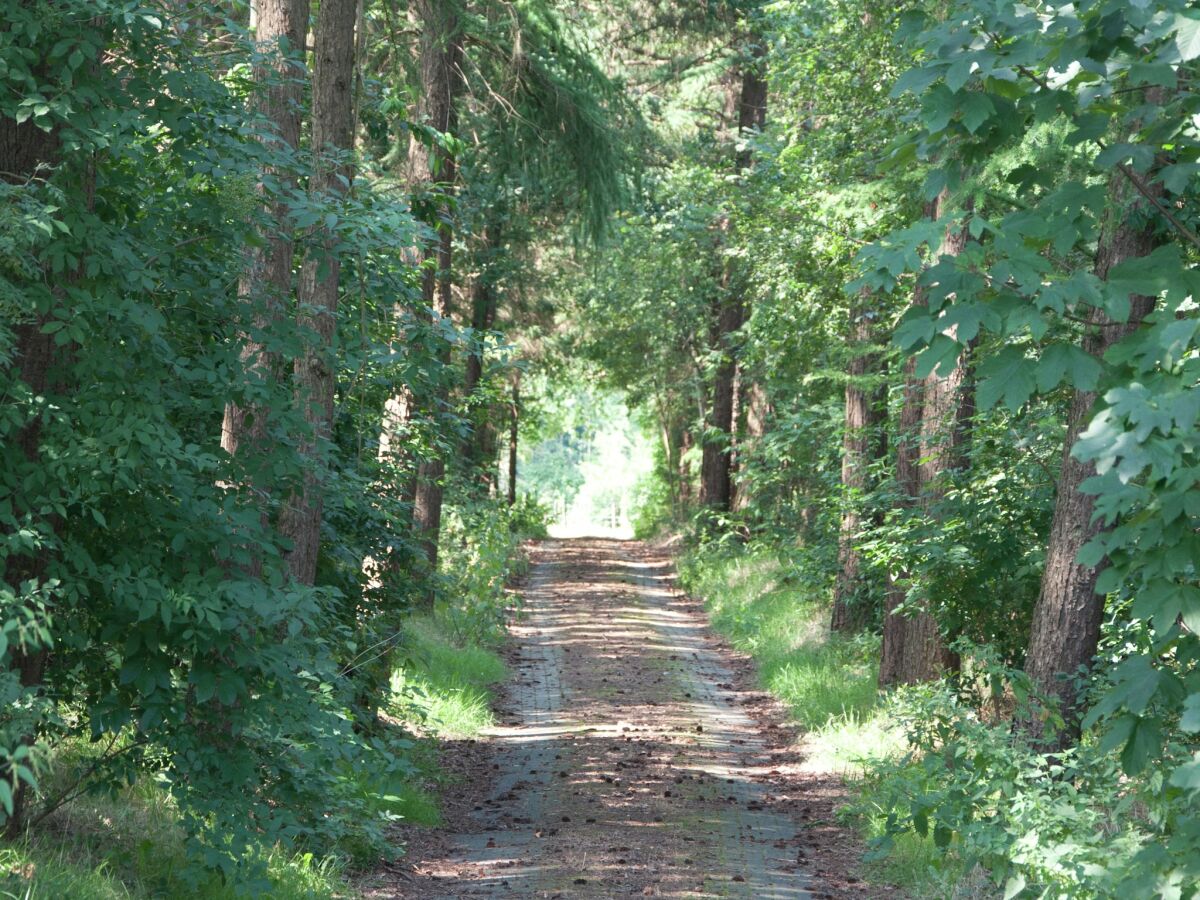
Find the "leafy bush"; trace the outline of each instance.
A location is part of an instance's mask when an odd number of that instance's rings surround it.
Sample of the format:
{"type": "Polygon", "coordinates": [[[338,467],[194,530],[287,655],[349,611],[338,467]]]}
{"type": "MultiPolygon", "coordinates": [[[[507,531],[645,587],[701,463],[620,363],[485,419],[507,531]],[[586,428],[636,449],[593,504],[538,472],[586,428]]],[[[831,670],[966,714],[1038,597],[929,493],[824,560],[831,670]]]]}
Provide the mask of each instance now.
{"type": "Polygon", "coordinates": [[[943,867],[962,872],[981,865],[1009,897],[1191,897],[1200,878],[1200,824],[1185,792],[1171,787],[1161,767],[1146,770],[1134,779],[1125,773],[1121,739],[1086,739],[1078,746],[1052,755],[1039,750],[1042,728],[1055,729],[1057,716],[1044,698],[1032,697],[1029,681],[1021,672],[1005,668],[978,647],[962,646],[972,664],[956,686],[943,682],[909,688],[894,696],[889,711],[905,726],[910,750],[901,760],[875,762],[856,810],[880,821],[882,834],[874,841],[876,856],[886,855],[901,835],[913,834],[933,842],[943,867]]]}
{"type": "Polygon", "coordinates": [[[524,563],[518,547],[525,538],[545,535],[549,516],[547,509],[532,498],[525,497],[512,507],[493,501],[474,501],[448,508],[443,519],[442,532],[444,585],[437,613],[457,640],[483,644],[495,641],[502,633],[509,607],[519,600],[508,589],[510,581],[524,563]]]}

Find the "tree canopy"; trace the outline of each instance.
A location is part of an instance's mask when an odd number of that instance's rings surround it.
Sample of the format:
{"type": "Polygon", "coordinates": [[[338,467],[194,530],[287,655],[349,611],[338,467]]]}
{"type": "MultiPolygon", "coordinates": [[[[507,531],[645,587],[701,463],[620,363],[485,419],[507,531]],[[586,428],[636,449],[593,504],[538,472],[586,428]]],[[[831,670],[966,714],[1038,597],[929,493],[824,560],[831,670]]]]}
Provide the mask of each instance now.
{"type": "Polygon", "coordinates": [[[859,648],[912,752],[873,769],[880,854],[911,833],[987,872],[1005,896],[1195,896],[1200,880],[1200,430],[1200,72],[1200,12],[1190,0],[1086,0],[1072,4],[976,0],[617,0],[356,0],[160,3],[129,0],[8,0],[0,38],[0,826],[18,840],[76,797],[150,779],[171,794],[187,842],[186,884],[217,881],[263,892],[272,852],[388,853],[386,782],[417,780],[412,734],[383,714],[415,620],[443,614],[463,633],[504,622],[503,576],[519,534],[569,510],[587,477],[649,447],[653,466],[584,493],[647,536],[681,533],[690,560],[770,553],[823,611],[830,646],[859,648]],[[595,457],[598,433],[624,449],[595,457]]]}

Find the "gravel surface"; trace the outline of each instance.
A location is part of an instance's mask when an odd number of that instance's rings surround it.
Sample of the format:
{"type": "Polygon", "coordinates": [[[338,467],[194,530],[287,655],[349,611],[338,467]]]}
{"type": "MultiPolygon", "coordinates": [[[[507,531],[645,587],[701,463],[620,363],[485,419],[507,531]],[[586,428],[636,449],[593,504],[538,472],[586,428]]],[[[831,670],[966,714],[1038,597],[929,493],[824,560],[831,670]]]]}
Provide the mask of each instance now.
{"type": "Polygon", "coordinates": [[[836,779],[801,770],[802,757],[781,709],[753,686],[752,666],[712,634],[700,605],[678,592],[668,555],[640,542],[577,538],[534,544],[522,615],[512,624],[511,679],[499,704],[500,723],[479,741],[457,742],[444,750],[443,765],[459,776],[445,798],[447,826],[437,830],[399,829],[408,854],[400,865],[374,873],[360,885],[369,898],[602,897],[626,896],[776,898],[895,897],[895,892],[864,883],[854,874],[862,847],[832,819],[843,792],[836,779]]]}

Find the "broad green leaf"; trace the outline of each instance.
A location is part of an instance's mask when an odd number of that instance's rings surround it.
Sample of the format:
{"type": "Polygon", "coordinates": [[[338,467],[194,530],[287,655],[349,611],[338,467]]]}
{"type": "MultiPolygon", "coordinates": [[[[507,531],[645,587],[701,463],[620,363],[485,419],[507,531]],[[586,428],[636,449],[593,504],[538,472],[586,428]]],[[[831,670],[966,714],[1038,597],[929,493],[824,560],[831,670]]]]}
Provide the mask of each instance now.
{"type": "Polygon", "coordinates": [[[1035,363],[1026,357],[1024,351],[1009,345],[995,355],[984,360],[978,370],[977,398],[981,409],[991,409],[1002,401],[1006,407],[1016,412],[1031,396],[1036,385],[1035,376],[1035,363]]]}
{"type": "Polygon", "coordinates": [[[942,75],[942,67],[938,65],[929,65],[910,69],[902,74],[896,81],[891,90],[890,95],[894,98],[910,91],[916,94],[920,94],[942,75]]]}
{"type": "Polygon", "coordinates": [[[916,358],[916,377],[924,378],[936,371],[941,377],[947,377],[957,364],[963,348],[958,342],[943,334],[936,334],[928,345],[916,358]]]}
{"type": "Polygon", "coordinates": [[[1175,18],[1174,26],[1175,32],[1175,46],[1178,51],[1181,61],[1186,62],[1200,56],[1200,18],[1184,13],[1178,13],[1175,18]]]}
{"type": "Polygon", "coordinates": [[[1040,392],[1048,392],[1066,380],[1071,386],[1083,391],[1091,391],[1095,388],[1102,370],[1100,362],[1080,348],[1073,345],[1054,344],[1046,348],[1037,364],[1037,387],[1040,392]]]}
{"type": "Polygon", "coordinates": [[[894,342],[901,350],[907,350],[917,345],[923,345],[932,339],[936,331],[935,323],[925,309],[916,309],[909,312],[896,328],[892,338],[894,342]]]}
{"type": "Polygon", "coordinates": [[[944,85],[938,84],[925,93],[922,99],[922,111],[925,128],[931,134],[936,134],[945,130],[958,109],[958,96],[944,85]]]}
{"type": "Polygon", "coordinates": [[[966,93],[960,105],[962,123],[971,134],[975,134],[984,123],[988,121],[995,112],[995,108],[991,99],[985,94],[978,92],[972,91],[966,93]]]}
{"type": "Polygon", "coordinates": [[[1200,732],[1200,694],[1191,694],[1185,700],[1183,706],[1183,710],[1180,721],[1180,727],[1184,730],[1192,733],[1200,732]]]}
{"type": "Polygon", "coordinates": [[[1200,171],[1200,164],[1194,163],[1179,163],[1165,167],[1160,174],[1160,179],[1164,187],[1173,194],[1181,194],[1185,192],[1192,181],[1200,171]]]}
{"type": "Polygon", "coordinates": [[[1089,113],[1075,118],[1076,129],[1067,136],[1067,144],[1074,145],[1104,137],[1109,128],[1111,117],[1108,113],[1089,113]]]}
{"type": "Polygon", "coordinates": [[[1170,784],[1186,791],[1194,797],[1200,790],[1200,751],[1193,755],[1192,761],[1184,764],[1175,769],[1170,778],[1170,784]]]}
{"type": "Polygon", "coordinates": [[[1175,87],[1178,77],[1175,68],[1170,65],[1159,63],[1134,62],[1130,67],[1128,76],[1131,84],[1138,85],[1154,85],[1171,88],[1175,87]]]}
{"type": "Polygon", "coordinates": [[[1134,726],[1131,734],[1121,754],[1122,769],[1128,775],[1136,775],[1143,771],[1162,746],[1162,730],[1158,720],[1149,718],[1139,718],[1134,726]]]}

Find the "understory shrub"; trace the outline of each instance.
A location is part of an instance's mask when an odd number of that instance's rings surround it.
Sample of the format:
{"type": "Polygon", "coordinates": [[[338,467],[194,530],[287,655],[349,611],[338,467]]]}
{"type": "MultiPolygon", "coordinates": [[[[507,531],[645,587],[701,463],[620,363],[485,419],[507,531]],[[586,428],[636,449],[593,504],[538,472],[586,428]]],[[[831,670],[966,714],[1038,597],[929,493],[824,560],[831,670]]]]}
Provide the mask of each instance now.
{"type": "Polygon", "coordinates": [[[1042,748],[1062,722],[1045,699],[1034,697],[1025,674],[1004,667],[979,648],[961,644],[967,664],[958,682],[945,681],[903,689],[889,700],[889,714],[905,728],[909,751],[899,759],[873,762],[855,810],[877,824],[874,857],[884,857],[907,835],[931,841],[937,869],[965,872],[981,866],[1007,898],[1193,897],[1200,877],[1200,821],[1185,791],[1171,785],[1166,773],[1186,755],[1186,747],[1168,740],[1177,758],[1130,774],[1124,735],[1086,733],[1078,746],[1050,754],[1042,748]]]}
{"type": "Polygon", "coordinates": [[[879,637],[867,632],[847,638],[829,634],[827,602],[829,586],[820,564],[802,548],[785,553],[768,547],[744,548],[736,545],[720,550],[710,545],[687,554],[680,562],[681,579],[688,592],[705,600],[714,626],[738,648],[754,657],[762,686],[787,704],[797,724],[803,727],[809,767],[854,772],[864,756],[890,754],[896,750],[897,733],[880,714],[876,684],[879,637]]]}

